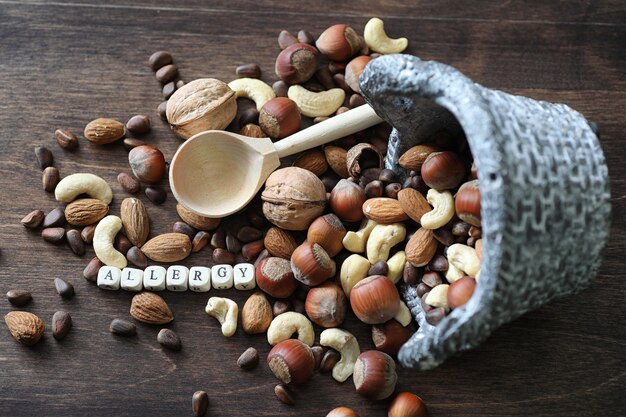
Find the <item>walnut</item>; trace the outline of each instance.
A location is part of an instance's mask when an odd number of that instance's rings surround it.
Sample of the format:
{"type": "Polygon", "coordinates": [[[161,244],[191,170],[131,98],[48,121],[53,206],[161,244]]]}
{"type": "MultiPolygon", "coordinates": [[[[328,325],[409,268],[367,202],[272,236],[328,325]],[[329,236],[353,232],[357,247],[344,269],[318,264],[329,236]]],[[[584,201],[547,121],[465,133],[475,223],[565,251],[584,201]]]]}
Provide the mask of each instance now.
{"type": "Polygon", "coordinates": [[[270,175],[266,181],[264,190],[261,195],[263,202],[263,213],[269,221],[279,227],[289,230],[305,230],[318,217],[323,213],[326,200],[326,194],[324,185],[316,175],[307,170],[296,167],[288,167],[276,171],[270,175]]]}
{"type": "Polygon", "coordinates": [[[224,130],[236,116],[237,106],[235,92],[229,88],[227,84],[217,79],[205,78],[207,79],[198,79],[186,84],[175,92],[170,98],[167,103],[166,113],[167,119],[175,133],[183,139],[187,139],[197,133],[207,130],[224,130]]]}

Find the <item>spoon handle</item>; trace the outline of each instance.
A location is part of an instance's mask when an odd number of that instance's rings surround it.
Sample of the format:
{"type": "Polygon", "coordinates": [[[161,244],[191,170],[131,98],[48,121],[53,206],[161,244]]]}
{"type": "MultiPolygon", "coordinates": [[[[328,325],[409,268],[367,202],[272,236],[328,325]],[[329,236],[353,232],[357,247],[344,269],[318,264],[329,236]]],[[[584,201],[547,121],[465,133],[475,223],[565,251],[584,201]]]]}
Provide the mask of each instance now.
{"type": "Polygon", "coordinates": [[[365,104],[300,131],[275,143],[275,148],[279,157],[280,158],[313,148],[360,131],[375,125],[383,121],[374,111],[371,106],[365,104]]]}

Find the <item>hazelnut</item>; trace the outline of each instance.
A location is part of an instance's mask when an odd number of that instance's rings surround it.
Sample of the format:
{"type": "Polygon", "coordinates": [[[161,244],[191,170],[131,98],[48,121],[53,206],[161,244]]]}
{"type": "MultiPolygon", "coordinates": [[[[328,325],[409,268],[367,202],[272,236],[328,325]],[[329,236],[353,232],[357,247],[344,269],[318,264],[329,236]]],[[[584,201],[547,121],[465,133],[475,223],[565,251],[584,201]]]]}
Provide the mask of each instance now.
{"type": "Polygon", "coordinates": [[[309,286],[314,286],[320,284],[327,279],[335,275],[336,269],[336,263],[330,258],[328,254],[319,244],[307,241],[296,248],[291,257],[291,268],[297,280],[309,286]]]}
{"type": "Polygon", "coordinates": [[[328,254],[331,258],[339,253],[343,248],[343,239],[347,232],[340,220],[335,214],[330,213],[316,219],[309,227],[307,235],[307,241],[319,244],[328,254]]]}
{"type": "Polygon", "coordinates": [[[395,389],[397,378],[395,362],[388,354],[379,351],[374,350],[361,353],[355,362],[354,369],[353,379],[357,392],[364,397],[375,400],[381,400],[389,397],[395,389]]]}
{"type": "Polygon", "coordinates": [[[268,354],[267,361],[270,369],[279,380],[286,384],[293,384],[297,385],[302,384],[307,381],[312,377],[315,366],[315,360],[310,347],[297,339],[288,339],[275,345],[268,354]]]}
{"type": "Polygon", "coordinates": [[[344,322],[347,306],[347,299],[345,294],[342,289],[336,284],[331,282],[327,282],[317,287],[311,288],[308,292],[306,299],[305,306],[306,313],[310,320],[322,327],[328,328],[340,326],[344,322]]]}
{"type": "Polygon", "coordinates": [[[366,66],[371,60],[371,56],[363,55],[355,58],[350,61],[347,65],[345,71],[345,81],[352,90],[357,93],[361,93],[359,82],[359,78],[366,66]]]}
{"type": "Polygon", "coordinates": [[[343,221],[352,222],[359,222],[364,216],[362,207],[366,200],[366,194],[362,187],[353,182],[349,181],[345,179],[341,179],[333,189],[330,195],[329,203],[332,211],[343,221]]]}
{"type": "Polygon", "coordinates": [[[349,26],[345,24],[336,24],[326,29],[319,37],[315,43],[320,52],[325,55],[330,61],[345,61],[355,54],[361,49],[363,42],[359,35],[349,26]]]}
{"type": "Polygon", "coordinates": [[[438,190],[454,189],[462,180],[465,176],[466,169],[464,164],[460,157],[455,153],[448,151],[434,152],[428,155],[421,168],[421,176],[425,183],[431,188],[438,190]]]}
{"type": "Polygon", "coordinates": [[[449,286],[447,294],[447,301],[449,308],[454,309],[462,306],[467,303],[473,294],[476,284],[476,280],[468,276],[465,276],[454,282],[449,286]]]}
{"type": "Polygon", "coordinates": [[[398,291],[393,282],[386,277],[381,275],[374,275],[366,278],[360,281],[354,286],[350,292],[350,301],[352,309],[357,317],[366,324],[378,324],[383,323],[393,318],[400,308],[400,299],[398,291]]]}
{"type": "Polygon", "coordinates": [[[312,77],[316,70],[317,66],[318,50],[313,46],[303,43],[295,43],[282,50],[276,59],[275,70],[277,76],[288,84],[300,84],[307,81],[312,77]]]}
{"type": "Polygon", "coordinates": [[[478,180],[472,180],[461,185],[455,196],[455,206],[456,214],[460,219],[473,226],[480,227],[481,225],[481,215],[480,211],[481,207],[480,202],[480,193],[478,180]]]}
{"type": "Polygon", "coordinates": [[[147,183],[155,183],[161,180],[161,179],[165,173],[165,161],[163,153],[156,147],[148,145],[143,145],[132,148],[128,155],[129,163],[134,175],[142,182],[147,183]]]}
{"type": "Polygon", "coordinates": [[[388,410],[388,417],[426,417],[427,415],[426,407],[420,397],[414,394],[407,392],[400,392],[392,402],[388,410]]]}
{"type": "MultiPolygon", "coordinates": [[[[379,151],[372,145],[368,143],[360,143],[349,149],[346,156],[348,172],[353,177],[359,177],[366,169],[373,168],[382,168],[383,164],[383,158],[379,151]]],[[[374,177],[373,180],[378,179],[378,172],[375,179],[374,177]]]]}
{"type": "Polygon", "coordinates": [[[271,296],[277,298],[284,298],[288,297],[295,291],[297,283],[290,265],[289,261],[285,259],[276,257],[268,257],[259,263],[256,269],[256,282],[259,288],[271,296]]]}
{"type": "Polygon", "coordinates": [[[355,411],[347,407],[337,407],[329,412],[326,417],[358,417],[358,416],[355,411]]]}
{"type": "Polygon", "coordinates": [[[270,100],[264,104],[259,114],[259,124],[264,133],[274,139],[280,139],[290,135],[299,130],[301,118],[299,109],[294,101],[285,97],[277,97],[270,100]]]}
{"type": "Polygon", "coordinates": [[[310,171],[296,167],[286,167],[273,172],[266,181],[264,190],[261,195],[263,202],[263,213],[268,220],[277,226],[289,230],[303,230],[309,227],[313,220],[323,213],[326,200],[326,193],[324,185],[318,177],[310,171]]]}
{"type": "Polygon", "coordinates": [[[412,336],[412,332],[408,328],[403,326],[397,321],[392,319],[384,323],[372,326],[372,338],[376,349],[390,355],[396,355],[403,344],[412,336]]]}

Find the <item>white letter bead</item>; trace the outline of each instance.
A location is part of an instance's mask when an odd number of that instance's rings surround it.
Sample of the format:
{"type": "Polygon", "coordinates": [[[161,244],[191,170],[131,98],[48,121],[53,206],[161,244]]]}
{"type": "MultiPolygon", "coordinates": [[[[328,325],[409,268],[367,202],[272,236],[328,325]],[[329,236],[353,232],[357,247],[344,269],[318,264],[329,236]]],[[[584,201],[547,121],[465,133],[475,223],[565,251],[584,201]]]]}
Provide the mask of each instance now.
{"type": "Polygon", "coordinates": [[[166,286],[168,290],[181,292],[187,290],[188,286],[188,278],[189,270],[187,267],[179,265],[172,265],[167,269],[166,282],[166,286]]]}
{"type": "Polygon", "coordinates": [[[145,289],[153,291],[163,291],[166,287],[166,268],[159,266],[150,266],[145,269],[143,279],[143,284],[145,289]]]}
{"type": "Polygon", "coordinates": [[[195,266],[189,269],[189,281],[188,285],[190,290],[196,292],[208,292],[211,288],[211,269],[207,267],[201,267],[195,266]]]}
{"type": "Polygon", "coordinates": [[[126,267],[121,272],[121,289],[129,291],[141,291],[143,287],[143,270],[132,268],[126,267]]]}
{"type": "Polygon", "coordinates": [[[212,287],[216,289],[230,289],[233,285],[233,266],[225,264],[219,264],[221,265],[216,265],[211,269],[211,273],[212,287]]]}
{"type": "Polygon", "coordinates": [[[98,274],[97,283],[98,287],[109,290],[119,290],[120,286],[121,270],[118,268],[110,266],[102,266],[99,270],[98,274]]]}
{"type": "Polygon", "coordinates": [[[256,285],[254,273],[254,265],[247,263],[242,263],[234,266],[234,285],[236,289],[241,290],[249,290],[254,289],[256,285]]]}

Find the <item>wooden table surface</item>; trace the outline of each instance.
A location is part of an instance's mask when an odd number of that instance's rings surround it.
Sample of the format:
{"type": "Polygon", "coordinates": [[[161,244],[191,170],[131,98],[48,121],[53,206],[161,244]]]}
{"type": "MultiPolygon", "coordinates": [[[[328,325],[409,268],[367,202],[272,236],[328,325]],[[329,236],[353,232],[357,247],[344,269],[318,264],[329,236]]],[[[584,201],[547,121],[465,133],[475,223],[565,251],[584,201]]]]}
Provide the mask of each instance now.
{"type": "MultiPolygon", "coordinates": [[[[172,52],[184,80],[209,76],[231,81],[236,64],[259,62],[267,82],[274,82],[273,61],[279,50],[276,41],[278,31],[306,29],[317,35],[332,23],[347,22],[360,32],[370,16],[382,16],[391,35],[409,37],[409,53],[451,64],[483,85],[537,98],[567,103],[598,124],[611,177],[613,226],[602,269],[590,287],[583,293],[553,302],[497,330],[481,347],[452,359],[434,371],[422,372],[400,369],[398,388],[422,395],[432,416],[626,416],[626,279],[626,187],[624,161],[626,154],[626,5],[623,0],[467,2],[451,1],[323,1],[313,2],[162,0],[111,0],[104,2],[93,0],[0,0],[0,280],[0,293],[17,287],[30,289],[35,300],[24,309],[38,314],[48,325],[44,341],[29,349],[16,343],[2,323],[0,333],[0,416],[100,416],[191,416],[191,393],[205,389],[210,397],[209,416],[324,416],[333,406],[351,406],[362,416],[386,416],[387,402],[372,403],[357,396],[351,381],[340,385],[327,375],[319,375],[295,392],[297,407],[280,404],[272,394],[276,381],[265,366],[243,373],[234,363],[246,346],[257,346],[263,359],[270,349],[262,336],[222,337],[216,321],[203,313],[208,295],[163,293],[177,317],[170,327],[180,334],[184,348],[179,354],[165,351],[155,342],[159,327],[138,325],[138,337],[125,339],[112,336],[107,329],[112,317],[128,318],[131,293],[102,291],[82,278],[82,270],[93,254],[92,249],[83,257],[74,256],[66,246],[53,246],[20,225],[20,219],[34,208],[48,211],[60,205],[41,189],[41,174],[32,150],[37,144],[50,147],[62,176],[82,170],[100,175],[111,184],[116,197],[110,211],[117,214],[124,194],[115,180],[118,172],[128,169],[126,152],[120,144],[99,147],[82,140],[78,152],[65,152],[54,143],[53,130],[65,127],[80,135],[86,123],[97,117],[111,117],[124,121],[134,114],[149,114],[155,127],[145,140],[159,146],[169,160],[180,142],[155,113],[162,92],[146,62],[152,52],[163,49],[172,52]],[[73,316],[74,328],[66,340],[55,342],[49,329],[52,314],[62,308],[73,316]],[[63,301],[55,292],[53,279],[60,276],[75,285],[76,297],[63,301]]],[[[171,193],[165,205],[154,206],[141,194],[152,219],[152,234],[167,232],[177,218],[171,193]]],[[[372,348],[368,327],[349,317],[346,327],[353,329],[364,348],[372,348]]],[[[208,250],[188,257],[186,266],[208,262],[208,250]]],[[[242,304],[247,294],[231,290],[222,293],[242,304]]],[[[0,315],[15,309],[2,299],[0,315]]]]}

